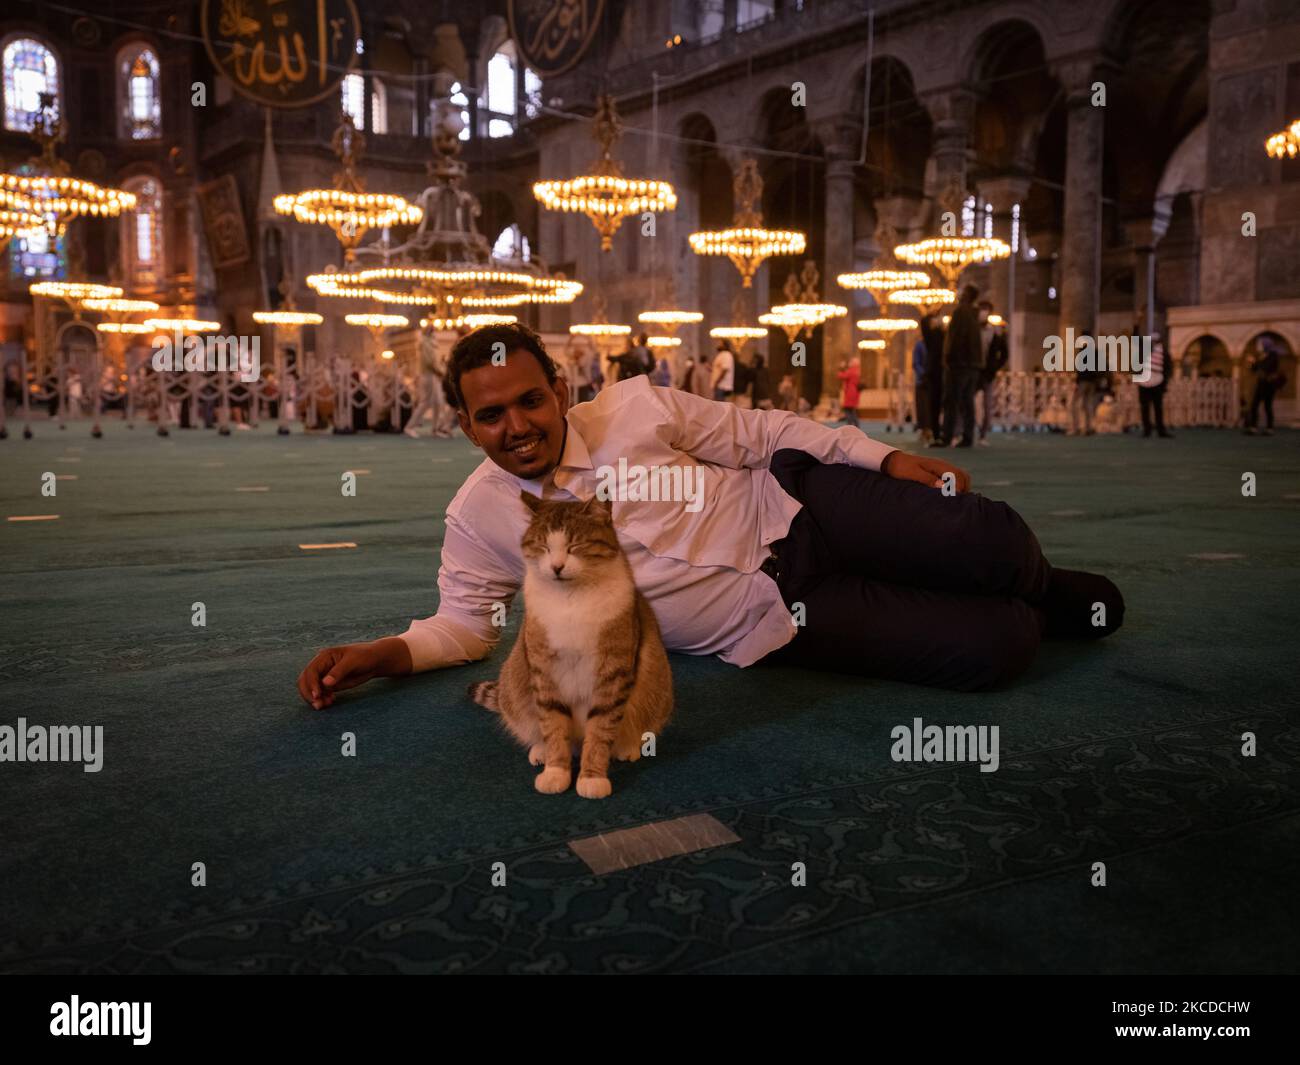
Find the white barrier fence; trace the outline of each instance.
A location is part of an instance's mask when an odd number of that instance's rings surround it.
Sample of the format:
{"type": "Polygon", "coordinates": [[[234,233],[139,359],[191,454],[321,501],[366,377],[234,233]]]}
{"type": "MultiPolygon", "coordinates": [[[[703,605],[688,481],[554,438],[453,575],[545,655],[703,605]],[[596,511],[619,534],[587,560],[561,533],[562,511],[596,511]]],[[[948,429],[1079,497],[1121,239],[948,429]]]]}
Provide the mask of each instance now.
{"type": "MultiPolygon", "coordinates": [[[[993,385],[991,426],[1004,430],[1035,430],[1041,428],[1068,428],[1075,387],[1074,374],[1033,371],[1000,373],[993,385]]],[[[1166,426],[1232,427],[1241,424],[1241,415],[1236,383],[1228,378],[1175,377],[1169,380],[1164,394],[1164,419],[1166,426]]],[[[1092,422],[1099,431],[1121,432],[1141,424],[1138,387],[1129,376],[1112,375],[1112,390],[1098,406],[1092,422]]],[[[889,389],[889,429],[902,430],[915,424],[915,391],[901,370],[893,371],[889,389]]],[[[977,406],[984,401],[977,395],[977,406]]]]}
{"type": "Polygon", "coordinates": [[[50,372],[36,376],[20,361],[18,380],[6,389],[4,408],[0,408],[0,437],[8,436],[10,422],[21,421],[25,437],[33,435],[33,425],[55,423],[62,429],[72,422],[90,422],[95,436],[105,418],[123,419],[131,428],[143,421],[164,435],[173,427],[216,426],[223,434],[238,426],[274,422],[284,434],[295,421],[311,429],[392,431],[405,428],[414,413],[432,409],[436,428],[448,428],[450,413],[442,393],[441,378],[431,374],[415,375],[396,361],[359,367],[346,357],[313,360],[302,368],[286,367],[282,358],[256,381],[244,382],[237,373],[155,371],[146,357],[125,370],[113,364],[103,371],[97,359],[58,361],[50,372]]]}

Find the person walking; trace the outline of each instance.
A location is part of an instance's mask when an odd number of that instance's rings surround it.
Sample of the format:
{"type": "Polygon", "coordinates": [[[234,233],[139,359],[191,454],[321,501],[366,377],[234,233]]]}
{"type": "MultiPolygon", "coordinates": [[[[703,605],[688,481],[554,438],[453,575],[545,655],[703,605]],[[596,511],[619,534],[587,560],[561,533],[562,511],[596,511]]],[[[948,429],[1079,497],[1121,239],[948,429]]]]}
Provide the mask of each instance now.
{"type": "Polygon", "coordinates": [[[841,383],[841,403],[843,411],[843,421],[850,426],[859,427],[858,414],[858,406],[860,398],[860,368],[856,359],[847,359],[842,362],[838,377],[841,383]]]}
{"type": "Polygon", "coordinates": [[[1166,431],[1163,410],[1163,400],[1168,381],[1165,350],[1162,341],[1158,337],[1153,340],[1151,362],[1146,380],[1137,382],[1140,408],[1144,439],[1151,437],[1153,416],[1159,438],[1172,438],[1172,434],[1166,431]]]}
{"type": "Polygon", "coordinates": [[[1257,343],[1257,352],[1249,367],[1255,378],[1255,385],[1245,432],[1248,435],[1255,435],[1257,431],[1259,410],[1262,404],[1268,422],[1261,435],[1274,435],[1274,416],[1273,401],[1276,394],[1286,384],[1286,378],[1280,367],[1280,351],[1276,343],[1269,337],[1260,337],[1257,343]]]}
{"type": "Polygon", "coordinates": [[[943,347],[944,375],[945,373],[943,435],[933,446],[949,446],[952,442],[958,411],[962,418],[962,438],[954,447],[973,447],[975,427],[974,396],[983,366],[983,353],[980,333],[979,312],[975,302],[979,292],[975,285],[967,285],[963,290],[958,304],[951,316],[943,347]]]}

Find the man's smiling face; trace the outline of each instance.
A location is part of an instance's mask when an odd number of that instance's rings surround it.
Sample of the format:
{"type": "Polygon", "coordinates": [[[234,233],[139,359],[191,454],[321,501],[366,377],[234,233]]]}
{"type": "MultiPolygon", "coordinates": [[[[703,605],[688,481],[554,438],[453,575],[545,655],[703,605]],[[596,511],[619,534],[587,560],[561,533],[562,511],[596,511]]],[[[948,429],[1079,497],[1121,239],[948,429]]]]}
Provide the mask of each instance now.
{"type": "Polygon", "coordinates": [[[540,363],[529,351],[521,348],[508,353],[504,366],[489,364],[465,371],[460,378],[458,386],[466,409],[458,412],[461,429],[498,466],[521,479],[535,480],[544,476],[559,463],[563,447],[569,398],[567,386],[562,377],[549,383],[540,363]]]}

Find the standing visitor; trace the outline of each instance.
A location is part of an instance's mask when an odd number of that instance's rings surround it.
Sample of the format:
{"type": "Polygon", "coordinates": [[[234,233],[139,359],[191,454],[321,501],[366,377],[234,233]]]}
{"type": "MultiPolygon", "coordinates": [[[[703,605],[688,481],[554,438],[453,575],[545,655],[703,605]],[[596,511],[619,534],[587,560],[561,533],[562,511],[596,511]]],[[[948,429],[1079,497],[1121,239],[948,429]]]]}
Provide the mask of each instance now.
{"type": "Polygon", "coordinates": [[[1166,359],[1163,343],[1157,335],[1153,340],[1150,371],[1146,381],[1138,383],[1138,390],[1141,416],[1144,437],[1150,437],[1152,416],[1159,436],[1166,439],[1173,436],[1165,430],[1163,411],[1163,400],[1167,384],[1166,359]]]}
{"type": "Polygon", "coordinates": [[[856,428],[859,426],[857,410],[860,398],[860,369],[857,359],[844,359],[837,376],[841,383],[841,403],[843,410],[843,422],[856,428]]]}
{"type": "MultiPolygon", "coordinates": [[[[1096,408],[1101,401],[1103,385],[1102,381],[1103,371],[1095,369],[1076,369],[1076,383],[1070,406],[1070,429],[1068,435],[1079,435],[1078,416],[1082,409],[1085,435],[1096,435],[1092,423],[1096,408]]],[[[1087,333],[1079,337],[1079,341],[1092,338],[1087,333]]]]}
{"type": "Polygon", "coordinates": [[[983,366],[983,359],[978,308],[975,303],[979,290],[975,285],[967,285],[963,290],[958,304],[951,316],[943,347],[944,381],[944,410],[942,436],[932,446],[947,446],[952,442],[958,411],[962,418],[962,437],[955,447],[973,447],[975,426],[974,397],[983,366]]]}
{"type": "Polygon", "coordinates": [[[912,352],[912,363],[914,382],[914,407],[915,425],[919,432],[921,443],[927,443],[933,438],[929,380],[927,375],[928,369],[928,352],[925,338],[922,334],[915,343],[912,352]]]}
{"type": "Polygon", "coordinates": [[[1260,337],[1257,343],[1257,352],[1249,367],[1255,378],[1255,385],[1245,432],[1248,435],[1256,435],[1260,405],[1264,407],[1267,423],[1261,435],[1274,435],[1274,418],[1273,401],[1276,394],[1286,384],[1286,378],[1280,368],[1280,351],[1278,345],[1270,337],[1260,337]]]}
{"type": "Polygon", "coordinates": [[[714,358],[711,377],[712,399],[725,402],[730,401],[735,389],[735,357],[729,341],[719,340],[714,358]]]}
{"type": "Polygon", "coordinates": [[[926,352],[925,362],[929,404],[930,426],[932,442],[943,440],[943,407],[944,369],[943,358],[944,332],[939,314],[932,312],[924,317],[921,324],[921,333],[926,352]]]}

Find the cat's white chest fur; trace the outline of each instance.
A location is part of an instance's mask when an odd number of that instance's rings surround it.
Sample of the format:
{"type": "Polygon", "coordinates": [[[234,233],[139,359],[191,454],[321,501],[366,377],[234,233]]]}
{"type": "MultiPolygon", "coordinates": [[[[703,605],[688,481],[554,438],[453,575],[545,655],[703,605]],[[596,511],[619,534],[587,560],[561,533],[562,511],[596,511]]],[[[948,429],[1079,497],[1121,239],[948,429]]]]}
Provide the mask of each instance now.
{"type": "Polygon", "coordinates": [[[550,581],[530,573],[525,577],[524,592],[528,616],[540,626],[554,658],[551,680],[559,696],[571,709],[576,734],[581,734],[593,703],[600,664],[603,658],[600,637],[607,626],[631,610],[633,603],[633,585],[620,582],[612,586],[608,582],[580,589],[566,586],[566,582],[550,581]]]}

